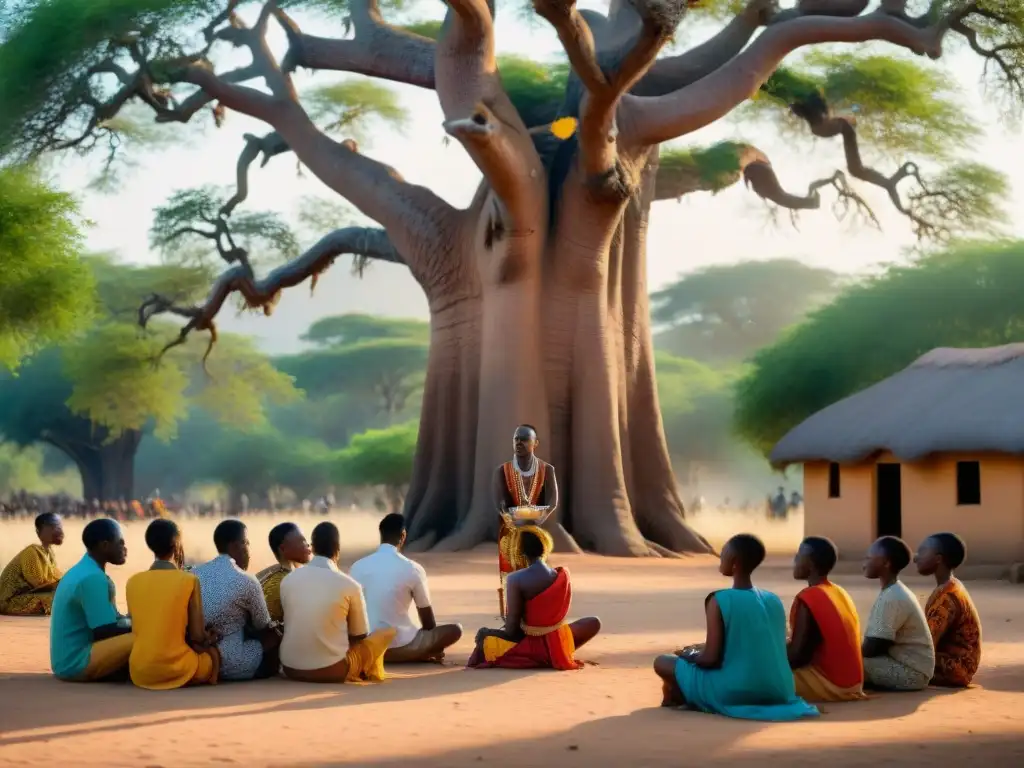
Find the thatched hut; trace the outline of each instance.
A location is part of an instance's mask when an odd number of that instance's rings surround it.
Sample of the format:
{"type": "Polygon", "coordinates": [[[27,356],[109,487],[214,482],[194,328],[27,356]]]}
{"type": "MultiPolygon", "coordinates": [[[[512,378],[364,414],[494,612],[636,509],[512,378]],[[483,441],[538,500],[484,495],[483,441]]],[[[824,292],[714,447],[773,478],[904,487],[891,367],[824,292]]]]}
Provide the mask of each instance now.
{"type": "Polygon", "coordinates": [[[773,449],[770,462],[777,467],[799,463],[804,465],[805,524],[806,533],[830,536],[845,558],[860,558],[875,536],[899,535],[914,547],[930,533],[943,530],[956,532],[967,540],[971,564],[992,564],[1024,561],[1024,343],[984,349],[934,349],[897,374],[820,411],[790,431],[773,449]]]}

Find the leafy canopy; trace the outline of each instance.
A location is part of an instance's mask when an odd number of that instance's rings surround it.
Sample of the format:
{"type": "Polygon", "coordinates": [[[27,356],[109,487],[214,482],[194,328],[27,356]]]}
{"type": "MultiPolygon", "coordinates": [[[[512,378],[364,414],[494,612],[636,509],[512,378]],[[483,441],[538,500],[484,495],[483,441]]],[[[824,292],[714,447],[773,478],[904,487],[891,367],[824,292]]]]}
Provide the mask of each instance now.
{"type": "Polygon", "coordinates": [[[410,422],[378,430],[369,430],[353,437],[348,447],[339,452],[334,467],[334,477],[341,484],[352,486],[381,485],[397,488],[408,483],[411,478],[418,431],[418,422],[410,422]]]}
{"type": "Polygon", "coordinates": [[[812,414],[903,369],[921,355],[937,347],[982,347],[1024,341],[1024,310],[1018,288],[1024,278],[1024,242],[969,243],[931,254],[909,264],[891,266],[886,272],[849,286],[835,301],[819,309],[775,343],[754,355],[751,368],[737,387],[736,426],[741,436],[765,455],[788,430],[812,414]]]}
{"type": "Polygon", "coordinates": [[[95,291],[93,278],[81,255],[82,240],[77,219],[77,206],[72,196],[49,188],[31,167],[0,167],[0,262],[3,266],[0,281],[0,368],[14,369],[21,359],[44,346],[69,339],[86,325],[94,311],[95,291]]]}
{"type": "Polygon", "coordinates": [[[839,275],[831,270],[813,267],[794,259],[772,259],[706,267],[682,276],[674,283],[652,294],[652,318],[656,323],[671,326],[659,334],[657,341],[659,348],[703,361],[720,360],[742,360],[758,349],[770,343],[787,327],[798,321],[813,305],[831,297],[838,288],[839,275]]]}

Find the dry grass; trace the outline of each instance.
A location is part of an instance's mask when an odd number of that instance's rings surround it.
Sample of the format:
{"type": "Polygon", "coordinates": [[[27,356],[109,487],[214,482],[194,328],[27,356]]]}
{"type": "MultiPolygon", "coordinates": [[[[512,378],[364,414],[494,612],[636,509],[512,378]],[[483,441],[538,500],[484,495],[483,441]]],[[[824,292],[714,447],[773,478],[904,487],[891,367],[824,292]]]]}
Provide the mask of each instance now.
{"type": "MultiPolygon", "coordinates": [[[[274,514],[254,514],[246,518],[252,550],[252,572],[272,562],[267,540],[270,529],[282,520],[292,520],[302,526],[307,535],[317,523],[325,519],[333,521],[341,529],[343,542],[343,559],[350,560],[374,547],[377,541],[377,525],[382,515],[376,512],[362,511],[336,511],[325,517],[296,510],[274,514]]],[[[711,510],[692,516],[692,523],[717,549],[731,536],[740,532],[755,533],[763,539],[769,551],[776,554],[788,554],[794,551],[803,534],[803,514],[791,516],[787,521],[769,521],[761,514],[711,510]]],[[[215,555],[212,539],[213,531],[219,520],[211,518],[186,518],[179,521],[184,532],[187,558],[193,562],[204,562],[215,555]]],[[[0,523],[0,563],[5,563],[35,538],[32,520],[0,523]]],[[[128,566],[133,572],[149,564],[150,556],[143,540],[146,522],[128,522],[124,526],[129,555],[128,566]]],[[[84,523],[78,520],[65,520],[66,543],[58,552],[58,560],[63,568],[69,568],[82,555],[81,534],[84,523]]]]}

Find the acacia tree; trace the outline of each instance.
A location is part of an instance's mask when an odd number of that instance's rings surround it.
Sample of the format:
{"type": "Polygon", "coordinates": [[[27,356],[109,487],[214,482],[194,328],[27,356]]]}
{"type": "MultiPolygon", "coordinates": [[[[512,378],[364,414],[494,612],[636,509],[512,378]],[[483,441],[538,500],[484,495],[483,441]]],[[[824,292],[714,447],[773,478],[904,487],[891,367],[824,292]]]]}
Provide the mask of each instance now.
{"type": "MultiPolygon", "coordinates": [[[[496,62],[493,5],[484,0],[448,0],[443,24],[405,29],[386,23],[375,0],[350,0],[347,18],[351,35],[336,40],[305,33],[286,10],[303,3],[262,2],[251,26],[239,19],[235,0],[215,11],[210,0],[109,0],[91,4],[52,0],[19,9],[0,58],[5,77],[0,136],[31,152],[86,145],[106,137],[105,122],[133,99],[151,106],[160,122],[188,122],[207,108],[235,110],[268,123],[273,141],[288,147],[315,176],[382,228],[342,228],[260,280],[237,254],[202,306],[174,308],[189,318],[183,332],[210,328],[228,295],[238,291],[250,307],[272,307],[280,291],[314,277],[342,253],[405,264],[426,293],[431,313],[431,347],[415,465],[406,504],[411,537],[419,547],[465,548],[495,533],[489,482],[517,422],[535,423],[562,481],[562,507],[551,525],[559,543],[619,556],[707,549],[707,543],[685,524],[658,409],[646,282],[645,233],[651,202],[744,180],[761,197],[791,211],[818,208],[825,192],[853,210],[867,211],[848,175],[884,190],[922,236],[945,236],[995,213],[990,194],[1000,189],[998,176],[976,166],[956,166],[929,181],[913,161],[884,173],[863,162],[855,122],[839,113],[816,82],[777,69],[788,54],[813,44],[882,41],[931,59],[940,58],[946,41],[962,40],[987,61],[1015,96],[1020,96],[1024,8],[1021,0],[880,0],[803,0],[781,10],[773,0],[707,2],[707,12],[731,15],[717,35],[689,50],[657,60],[691,4],[691,0],[611,0],[607,15],[576,10],[574,0],[534,0],[533,9],[555,29],[571,65],[563,92],[545,107],[516,108],[496,62]],[[463,211],[360,151],[354,140],[335,141],[304,109],[291,76],[299,68],[356,73],[436,91],[447,133],[464,147],[484,177],[471,204],[463,211]],[[817,137],[842,139],[847,166],[798,194],[786,192],[764,152],[738,141],[712,157],[688,155],[659,168],[659,146],[722,119],[761,89],[769,99],[783,104],[817,137]],[[217,69],[218,49],[232,45],[252,57],[240,66],[217,69]],[[288,52],[278,60],[266,40],[270,24],[279,24],[288,38],[288,52]],[[573,137],[563,140],[561,116],[579,120],[573,137]],[[210,19],[195,44],[195,18],[210,19]]],[[[247,137],[246,151],[255,159],[258,137],[247,137]]],[[[311,0],[307,4],[329,9],[337,3],[311,0]]]]}
{"type": "Polygon", "coordinates": [[[1011,242],[967,243],[931,253],[907,265],[893,266],[884,273],[851,286],[833,302],[815,311],[789,334],[755,354],[736,391],[735,426],[739,435],[766,456],[788,431],[817,411],[899,372],[922,355],[938,347],[988,347],[1024,341],[1024,312],[1017,287],[1024,281],[1024,242],[1011,242]]]}

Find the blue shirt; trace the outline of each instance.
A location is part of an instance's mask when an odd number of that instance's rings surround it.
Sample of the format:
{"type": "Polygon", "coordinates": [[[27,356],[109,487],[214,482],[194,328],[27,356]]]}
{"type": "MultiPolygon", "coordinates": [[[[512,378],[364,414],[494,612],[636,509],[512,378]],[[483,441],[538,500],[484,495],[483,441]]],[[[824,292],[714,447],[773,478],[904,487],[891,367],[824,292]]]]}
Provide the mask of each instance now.
{"type": "Polygon", "coordinates": [[[112,583],[103,570],[87,553],[60,581],[54,595],[50,628],[50,649],[51,669],[56,676],[62,678],[74,678],[82,674],[88,666],[93,638],[93,629],[118,622],[118,615],[114,603],[112,583]]]}

